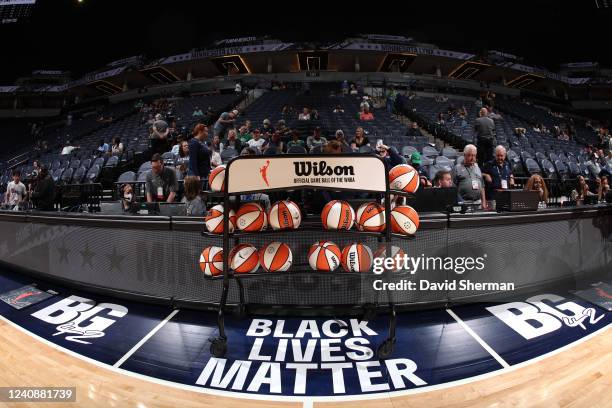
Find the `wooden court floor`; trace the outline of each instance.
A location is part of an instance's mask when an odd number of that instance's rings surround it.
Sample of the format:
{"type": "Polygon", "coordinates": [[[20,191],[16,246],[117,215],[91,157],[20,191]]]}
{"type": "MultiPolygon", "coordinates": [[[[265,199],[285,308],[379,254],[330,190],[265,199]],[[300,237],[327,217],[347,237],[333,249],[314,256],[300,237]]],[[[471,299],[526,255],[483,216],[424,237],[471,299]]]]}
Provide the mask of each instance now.
{"type": "Polygon", "coordinates": [[[0,320],[0,386],[77,386],[77,403],[0,403],[1,407],[23,408],[28,407],[118,407],[150,408],[155,407],[315,407],[329,408],[336,407],[353,407],[357,404],[367,404],[367,408],[450,407],[612,407],[612,330],[607,330],[577,345],[536,362],[508,372],[458,386],[397,397],[391,397],[380,394],[378,398],[365,401],[327,402],[288,402],[253,400],[205,394],[163,385],[113,371],[67,354],[32,337],[0,320]]]}

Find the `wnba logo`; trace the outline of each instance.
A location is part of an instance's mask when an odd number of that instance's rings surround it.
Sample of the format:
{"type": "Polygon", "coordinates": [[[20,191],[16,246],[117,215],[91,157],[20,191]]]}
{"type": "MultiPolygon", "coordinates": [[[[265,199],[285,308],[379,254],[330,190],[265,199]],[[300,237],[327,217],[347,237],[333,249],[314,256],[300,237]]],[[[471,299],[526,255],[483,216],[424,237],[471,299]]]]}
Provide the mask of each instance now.
{"type": "Polygon", "coordinates": [[[317,163],[300,161],[301,162],[293,162],[296,176],[308,176],[312,175],[317,176],[330,176],[334,175],[339,176],[354,176],[354,166],[328,166],[327,162],[321,161],[317,163]]]}

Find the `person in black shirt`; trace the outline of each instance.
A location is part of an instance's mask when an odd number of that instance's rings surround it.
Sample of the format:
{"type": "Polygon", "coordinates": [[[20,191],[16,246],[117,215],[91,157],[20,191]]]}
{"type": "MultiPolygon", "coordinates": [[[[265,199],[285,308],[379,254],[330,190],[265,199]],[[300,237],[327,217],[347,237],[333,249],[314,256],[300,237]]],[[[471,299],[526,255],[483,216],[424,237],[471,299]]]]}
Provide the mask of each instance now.
{"type": "Polygon", "coordinates": [[[514,180],[510,164],[506,160],[506,149],[500,145],[495,148],[495,159],[484,164],[482,171],[485,184],[485,192],[488,200],[495,200],[495,190],[508,189],[514,186],[514,180]]]}
{"type": "Polygon", "coordinates": [[[43,165],[39,170],[39,172],[35,188],[31,196],[34,205],[37,210],[46,211],[52,211],[55,197],[55,185],[53,179],[48,173],[48,169],[43,165]]]}
{"type": "Polygon", "coordinates": [[[208,128],[202,124],[197,124],[194,128],[193,133],[194,137],[189,142],[189,166],[187,174],[189,176],[195,176],[202,180],[207,180],[211,167],[211,152],[205,144],[204,142],[208,135],[208,128]]]}

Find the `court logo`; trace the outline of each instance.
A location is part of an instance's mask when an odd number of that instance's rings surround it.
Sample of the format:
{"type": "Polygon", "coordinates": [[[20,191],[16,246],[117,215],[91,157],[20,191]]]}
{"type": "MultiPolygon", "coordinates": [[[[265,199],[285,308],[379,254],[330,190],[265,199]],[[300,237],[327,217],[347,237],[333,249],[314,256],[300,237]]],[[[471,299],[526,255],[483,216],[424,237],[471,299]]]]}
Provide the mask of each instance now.
{"type": "Polygon", "coordinates": [[[597,313],[596,308],[585,308],[576,303],[554,294],[544,294],[531,297],[524,302],[514,302],[487,307],[486,309],[523,337],[528,340],[542,336],[560,329],[564,326],[574,328],[579,327],[583,330],[588,330],[587,326],[596,324],[606,315],[597,313]]]}
{"type": "Polygon", "coordinates": [[[265,183],[268,187],[270,186],[268,180],[267,175],[267,171],[270,164],[270,160],[266,160],[266,164],[260,168],[260,172],[261,176],[265,183]]]}
{"type": "Polygon", "coordinates": [[[105,336],[105,331],[119,319],[125,316],[128,312],[127,308],[120,305],[109,303],[103,303],[97,304],[92,300],[73,295],[36,312],[31,315],[45,322],[51,324],[56,325],[56,332],[52,336],[65,336],[65,340],[83,344],[91,344],[89,340],[105,336]]]}

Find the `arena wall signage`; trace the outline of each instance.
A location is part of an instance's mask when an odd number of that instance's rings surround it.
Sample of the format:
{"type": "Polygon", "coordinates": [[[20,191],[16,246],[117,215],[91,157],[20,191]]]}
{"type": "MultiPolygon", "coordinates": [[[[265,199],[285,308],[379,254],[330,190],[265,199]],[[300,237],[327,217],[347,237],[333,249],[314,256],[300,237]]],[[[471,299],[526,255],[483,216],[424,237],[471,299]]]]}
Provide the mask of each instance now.
{"type": "Polygon", "coordinates": [[[350,157],[321,156],[315,157],[284,157],[270,157],[235,160],[228,165],[228,193],[234,193],[272,189],[287,189],[310,186],[329,188],[365,190],[382,192],[386,191],[386,171],[383,161],[376,156],[350,157]]]}

